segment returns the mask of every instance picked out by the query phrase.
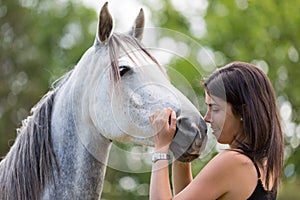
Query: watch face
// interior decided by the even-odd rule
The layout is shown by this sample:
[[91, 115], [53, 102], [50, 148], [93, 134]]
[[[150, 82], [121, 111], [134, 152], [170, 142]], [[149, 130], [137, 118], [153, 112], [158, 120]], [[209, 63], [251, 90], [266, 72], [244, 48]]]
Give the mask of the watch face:
[[157, 160], [157, 158], [154, 154], [152, 157], [152, 162], [156, 162]]
[[153, 153], [152, 158], [152, 162], [154, 162], [154, 163], [159, 160], [169, 160], [170, 158], [171, 157], [167, 154], [163, 153]]
[[155, 152], [152, 156], [152, 162], [156, 162], [158, 158], [156, 153]]

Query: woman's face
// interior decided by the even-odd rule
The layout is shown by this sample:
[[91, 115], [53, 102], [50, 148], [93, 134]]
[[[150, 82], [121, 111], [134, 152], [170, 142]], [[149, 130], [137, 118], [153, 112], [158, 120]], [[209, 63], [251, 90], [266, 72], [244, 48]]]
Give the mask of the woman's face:
[[222, 144], [227, 144], [232, 145], [232, 144], [237, 137], [241, 136], [242, 132], [242, 122], [240, 116], [237, 116], [232, 113], [231, 104], [228, 103], [220, 98], [217, 97], [212, 95], [208, 95], [206, 91], [206, 95], [205, 102], [208, 108], [206, 114], [204, 118], [206, 122], [210, 123], [213, 133], [217, 139], [218, 142]]

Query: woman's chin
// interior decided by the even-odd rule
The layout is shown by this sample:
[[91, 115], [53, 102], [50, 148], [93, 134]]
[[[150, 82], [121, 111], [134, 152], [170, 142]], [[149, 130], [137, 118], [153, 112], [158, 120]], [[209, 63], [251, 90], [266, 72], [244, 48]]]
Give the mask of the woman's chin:
[[217, 130], [213, 130], [212, 133], [215, 137], [218, 141], [219, 140], [220, 134], [221, 133]]

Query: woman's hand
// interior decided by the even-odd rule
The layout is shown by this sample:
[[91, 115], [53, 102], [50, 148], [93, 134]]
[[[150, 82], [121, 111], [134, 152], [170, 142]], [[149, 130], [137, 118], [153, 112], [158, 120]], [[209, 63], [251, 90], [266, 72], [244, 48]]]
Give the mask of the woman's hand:
[[166, 108], [162, 110], [157, 110], [154, 114], [150, 115], [150, 119], [155, 145], [155, 151], [158, 151], [162, 153], [167, 153], [169, 149], [169, 146], [174, 136], [176, 129], [176, 113], [170, 108]]

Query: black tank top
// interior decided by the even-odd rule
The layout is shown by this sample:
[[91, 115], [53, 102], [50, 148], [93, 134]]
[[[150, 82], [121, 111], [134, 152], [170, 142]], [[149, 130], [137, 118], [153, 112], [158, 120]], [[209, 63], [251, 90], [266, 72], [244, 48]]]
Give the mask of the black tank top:
[[262, 183], [261, 176], [259, 169], [257, 165], [252, 158], [247, 155], [243, 153], [245, 155], [251, 159], [256, 169], [258, 175], [258, 179], [257, 184], [255, 189], [251, 195], [247, 200], [276, 200], [277, 192], [277, 191], [273, 189], [274, 190], [269, 191], [265, 190]]

